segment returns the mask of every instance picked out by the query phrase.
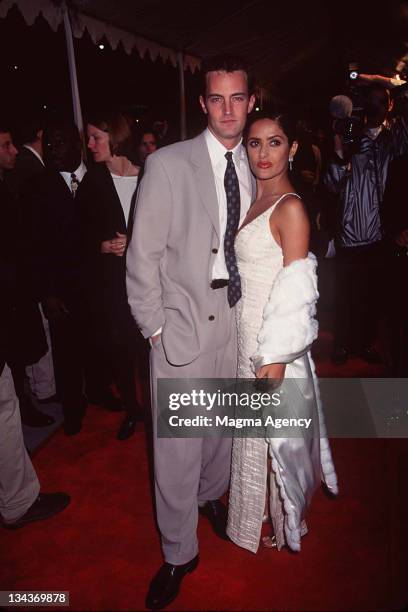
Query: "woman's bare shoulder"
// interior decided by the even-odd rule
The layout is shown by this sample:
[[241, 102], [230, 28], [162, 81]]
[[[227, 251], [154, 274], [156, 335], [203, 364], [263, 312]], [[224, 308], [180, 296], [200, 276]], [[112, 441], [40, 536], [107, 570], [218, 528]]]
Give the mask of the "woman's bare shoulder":
[[301, 198], [294, 195], [289, 195], [284, 198], [279, 203], [276, 208], [273, 215], [275, 220], [282, 220], [286, 219], [290, 220], [304, 218], [302, 217], [307, 216], [305, 206]]

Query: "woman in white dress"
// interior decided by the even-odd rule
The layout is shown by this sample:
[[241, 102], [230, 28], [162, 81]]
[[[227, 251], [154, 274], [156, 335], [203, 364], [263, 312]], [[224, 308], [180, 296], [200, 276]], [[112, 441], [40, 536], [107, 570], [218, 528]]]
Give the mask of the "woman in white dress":
[[318, 326], [314, 317], [317, 298], [316, 258], [308, 252], [309, 223], [301, 198], [294, 192], [288, 176], [288, 167], [296, 152], [295, 131], [288, 117], [282, 114], [271, 114], [254, 120], [248, 130], [247, 149], [250, 166], [257, 182], [257, 196], [237, 234], [235, 248], [241, 282], [242, 296], [237, 305], [238, 343], [238, 378], [294, 379], [297, 394], [290, 397], [290, 405], [282, 406], [282, 416], [301, 414], [312, 419], [312, 429], [307, 435], [299, 428], [292, 435], [297, 437], [234, 438], [227, 533], [235, 543], [253, 552], [257, 551], [261, 536], [262, 522], [271, 519], [274, 534], [262, 539], [264, 545], [280, 549], [284, 546], [299, 552], [301, 538], [307, 531], [305, 515], [313, 493], [322, 480], [333, 494], [337, 494], [337, 480], [326, 435], [314, 366], [310, 353], [311, 344], [317, 337]]

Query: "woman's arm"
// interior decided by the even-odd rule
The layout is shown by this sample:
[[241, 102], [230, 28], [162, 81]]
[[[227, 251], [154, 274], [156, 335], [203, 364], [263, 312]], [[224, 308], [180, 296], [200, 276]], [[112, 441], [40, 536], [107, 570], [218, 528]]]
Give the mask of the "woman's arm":
[[309, 247], [310, 229], [309, 220], [302, 201], [298, 198], [294, 197], [286, 198], [271, 217], [279, 235], [283, 256], [283, 262], [285, 267], [293, 261], [307, 257]]
[[[270, 224], [271, 234], [277, 231], [283, 254], [284, 267], [297, 260], [306, 258], [308, 254], [310, 227], [309, 221], [303, 203], [297, 197], [292, 197], [284, 200], [271, 217]], [[256, 373], [256, 377], [261, 378], [276, 379], [279, 383], [284, 379], [286, 363], [272, 363], [262, 366]]]

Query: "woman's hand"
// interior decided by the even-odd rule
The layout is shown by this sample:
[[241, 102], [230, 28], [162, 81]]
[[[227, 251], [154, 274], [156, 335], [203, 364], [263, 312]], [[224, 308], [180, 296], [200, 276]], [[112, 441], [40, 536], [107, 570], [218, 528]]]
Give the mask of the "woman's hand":
[[126, 247], [127, 239], [126, 234], [122, 234], [116, 231], [117, 238], [110, 240], [106, 240], [101, 243], [100, 252], [106, 254], [113, 254], [120, 257], [123, 256]]
[[282, 383], [284, 379], [285, 375], [286, 364], [282, 363], [277, 363], [275, 364], [268, 364], [261, 367], [256, 373], [256, 378], [264, 380], [268, 387], [278, 388]]

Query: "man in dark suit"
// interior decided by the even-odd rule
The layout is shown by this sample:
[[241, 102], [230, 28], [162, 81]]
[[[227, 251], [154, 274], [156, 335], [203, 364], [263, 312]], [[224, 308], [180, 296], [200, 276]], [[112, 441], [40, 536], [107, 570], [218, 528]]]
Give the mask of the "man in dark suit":
[[[19, 124], [17, 132], [17, 139], [22, 143], [17, 155], [15, 166], [12, 172], [8, 173], [6, 181], [16, 197], [23, 201], [25, 191], [30, 189], [30, 182], [44, 171], [45, 167], [44, 161], [43, 132], [42, 122], [36, 117], [28, 117]], [[41, 404], [56, 400], [56, 392], [49, 326], [40, 308], [43, 326], [46, 337], [48, 349], [46, 353], [38, 362], [26, 367], [30, 388], [32, 393]], [[21, 217], [28, 228], [32, 222], [32, 215], [36, 214], [36, 210], [24, 210]], [[41, 417], [35, 420], [33, 410], [30, 410], [30, 419], [31, 424], [37, 420], [40, 425], [42, 421]], [[28, 395], [26, 402], [30, 402]]]
[[58, 391], [61, 397], [64, 415], [64, 430], [67, 435], [74, 435], [80, 432], [88, 400], [84, 392], [84, 386], [97, 402], [115, 407], [114, 399], [107, 389], [107, 384], [101, 389], [104, 377], [89, 338], [90, 319], [84, 297], [84, 280], [82, 270], [83, 240], [81, 226], [81, 214], [78, 195], [81, 189], [81, 182], [86, 172], [86, 166], [82, 160], [80, 136], [76, 126], [60, 122], [50, 128], [47, 139], [50, 167], [32, 182], [29, 206], [37, 212], [33, 219], [32, 238], [35, 245], [34, 275], [43, 306], [45, 315], [49, 319]]
[[[21, 301], [21, 278], [19, 260], [19, 248], [18, 244], [19, 228], [18, 210], [14, 199], [4, 182], [4, 171], [12, 169], [14, 165], [17, 151], [13, 144], [9, 130], [0, 126], [0, 226], [2, 233], [0, 244], [0, 285], [2, 289], [2, 297], [0, 301], [0, 513], [4, 526], [11, 529], [21, 527], [33, 521], [48, 518], [64, 509], [70, 502], [69, 495], [62, 493], [40, 494], [40, 483], [24, 446], [19, 409], [19, 402], [15, 392], [12, 376], [8, 364], [15, 354], [18, 343], [16, 319]], [[25, 341], [18, 352], [23, 352], [28, 346]]]
[[13, 132], [19, 144], [15, 164], [12, 171], [7, 173], [5, 177], [6, 183], [17, 199], [23, 192], [29, 182], [44, 171], [43, 129], [40, 120], [30, 118], [20, 123], [17, 130]]
[[[13, 145], [9, 147], [9, 158], [5, 159], [4, 150], [2, 155], [1, 168], [2, 178], [1, 193], [4, 214], [6, 201], [8, 205], [8, 213], [13, 216], [3, 227], [8, 229], [9, 235], [13, 235], [13, 254], [18, 270], [19, 283], [18, 292], [18, 299], [15, 306], [13, 342], [8, 355], [8, 361], [12, 374], [16, 393], [18, 398], [21, 417], [24, 424], [35, 427], [47, 426], [53, 423], [54, 419], [38, 410], [26, 388], [26, 368], [31, 367], [43, 357], [47, 349], [45, 336], [39, 308], [35, 301], [27, 265], [31, 256], [29, 244], [26, 239], [26, 224], [30, 222], [21, 209], [21, 202], [19, 198], [19, 191], [12, 179], [15, 175], [15, 169], [18, 157], [17, 149]], [[6, 235], [3, 240], [8, 240]]]

